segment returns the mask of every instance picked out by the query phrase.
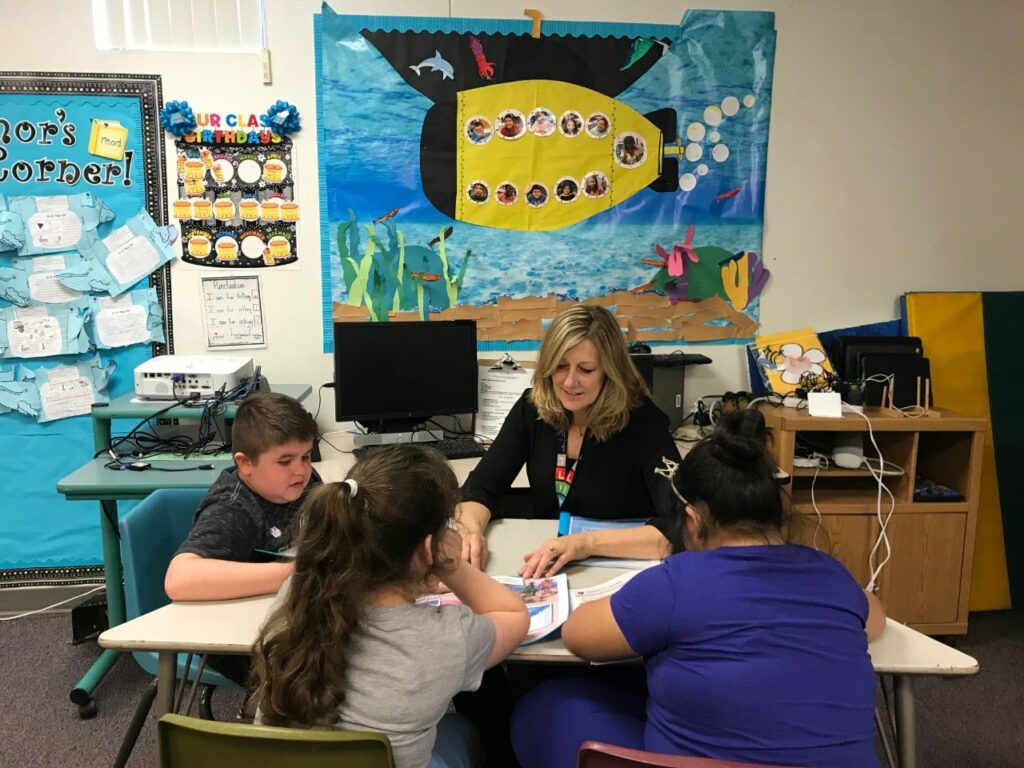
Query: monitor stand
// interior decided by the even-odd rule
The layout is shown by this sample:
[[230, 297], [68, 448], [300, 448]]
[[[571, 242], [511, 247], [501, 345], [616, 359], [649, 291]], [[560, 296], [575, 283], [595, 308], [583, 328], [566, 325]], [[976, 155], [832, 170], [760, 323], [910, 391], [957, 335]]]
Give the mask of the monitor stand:
[[[367, 434], [358, 434], [353, 436], [353, 445], [357, 448], [366, 446], [381, 445], [436, 442], [443, 436], [427, 429], [416, 429], [423, 423], [420, 419], [413, 421], [390, 421], [366, 423], [356, 422], [368, 430]], [[435, 432], [440, 433], [439, 427]]]

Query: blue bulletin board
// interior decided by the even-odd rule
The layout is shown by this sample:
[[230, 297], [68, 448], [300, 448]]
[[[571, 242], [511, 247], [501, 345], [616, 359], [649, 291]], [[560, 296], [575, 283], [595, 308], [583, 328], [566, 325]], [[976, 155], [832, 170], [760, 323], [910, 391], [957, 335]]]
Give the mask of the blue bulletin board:
[[[166, 224], [166, 188], [163, 137], [158, 120], [162, 100], [160, 79], [157, 75], [0, 72], [0, 195], [5, 197], [91, 194], [114, 212], [113, 220], [99, 228], [100, 238], [145, 209], [157, 225]], [[68, 502], [55, 490], [56, 482], [90, 458], [94, 452], [90, 416], [80, 415], [41, 423], [20, 412], [0, 412], [0, 485], [4, 490], [0, 508], [0, 581], [33, 582], [74, 575], [74, 569], [102, 562], [97, 503]], [[105, 393], [111, 398], [133, 391], [133, 368], [144, 360], [171, 347], [169, 271], [164, 267], [137, 283], [136, 288], [154, 287], [163, 308], [165, 345], [138, 344], [77, 354], [2, 361], [30, 371], [96, 359], [117, 364]], [[128, 131], [121, 159], [103, 157], [89, 151], [90, 130], [95, 119], [119, 124]], [[10, 251], [0, 251], [0, 262], [9, 261]], [[0, 310], [12, 304], [0, 300]]]

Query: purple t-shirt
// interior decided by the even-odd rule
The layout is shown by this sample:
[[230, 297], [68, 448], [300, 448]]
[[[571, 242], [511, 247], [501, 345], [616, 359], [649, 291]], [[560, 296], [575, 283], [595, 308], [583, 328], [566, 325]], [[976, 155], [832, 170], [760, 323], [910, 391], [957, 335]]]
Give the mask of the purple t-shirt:
[[874, 744], [875, 681], [864, 629], [868, 609], [866, 596], [845, 568], [830, 556], [800, 545], [726, 547], [678, 553], [659, 566], [639, 573], [611, 598], [612, 613], [630, 646], [645, 659], [649, 690], [644, 748], [652, 751], [781, 765], [858, 768], [878, 765]]

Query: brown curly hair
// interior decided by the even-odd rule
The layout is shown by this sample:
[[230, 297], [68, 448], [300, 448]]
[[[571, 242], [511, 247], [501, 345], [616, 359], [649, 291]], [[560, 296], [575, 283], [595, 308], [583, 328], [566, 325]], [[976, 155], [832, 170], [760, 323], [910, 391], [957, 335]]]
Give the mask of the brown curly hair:
[[252, 686], [265, 723], [273, 725], [330, 726], [338, 721], [338, 708], [345, 698], [348, 644], [359, 623], [360, 609], [367, 594], [382, 587], [399, 586], [415, 592], [424, 574], [413, 572], [413, 556], [428, 535], [434, 534], [434, 560], [440, 557], [439, 536], [451, 518], [457, 498], [457, 479], [443, 457], [434, 449], [405, 445], [376, 451], [356, 464], [347, 475], [359, 485], [355, 496], [347, 483], [332, 483], [315, 488], [303, 503], [297, 522], [295, 569], [282, 602], [269, 616], [253, 649]]

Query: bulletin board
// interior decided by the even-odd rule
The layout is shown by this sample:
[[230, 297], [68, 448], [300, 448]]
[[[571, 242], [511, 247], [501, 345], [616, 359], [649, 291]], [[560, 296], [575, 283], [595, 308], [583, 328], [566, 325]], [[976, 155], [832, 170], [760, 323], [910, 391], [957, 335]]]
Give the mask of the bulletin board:
[[[0, 196], [43, 196], [92, 194], [114, 212], [114, 226], [146, 213], [157, 226], [166, 224], [166, 184], [163, 137], [158, 120], [162, 99], [159, 75], [37, 72], [0, 72]], [[0, 464], [0, 484], [14, 502], [0, 506], [0, 582], [31, 583], [70, 579], [97, 573], [96, 565], [102, 561], [97, 504], [67, 502], [56, 490], [56, 483], [91, 457], [94, 451], [90, 416], [84, 415], [41, 423], [19, 413], [0, 414], [0, 452], [8, 459]], [[105, 394], [113, 398], [133, 391], [133, 368], [156, 353], [174, 350], [170, 324], [171, 290], [167, 266], [136, 283], [133, 290], [154, 288], [163, 311], [163, 343], [92, 350], [86, 354], [17, 360], [18, 365], [30, 370], [81, 363], [83, 359], [98, 356], [115, 366]], [[123, 157], [114, 161], [89, 152], [90, 123], [99, 117], [126, 129]], [[106, 297], [109, 308], [118, 300]], [[0, 309], [11, 304], [0, 299]]]
[[768, 139], [776, 36], [773, 13], [686, 9], [676, 25], [548, 21], [533, 28], [529, 19], [358, 16], [335, 13], [326, 2], [315, 24], [325, 352], [330, 350], [332, 322], [348, 320], [475, 319], [480, 350], [537, 349], [547, 323], [570, 302], [590, 302], [610, 308], [635, 340], [656, 344], [687, 342], [735, 343], [753, 338], [759, 323], [761, 294], [769, 276], [761, 255]]

